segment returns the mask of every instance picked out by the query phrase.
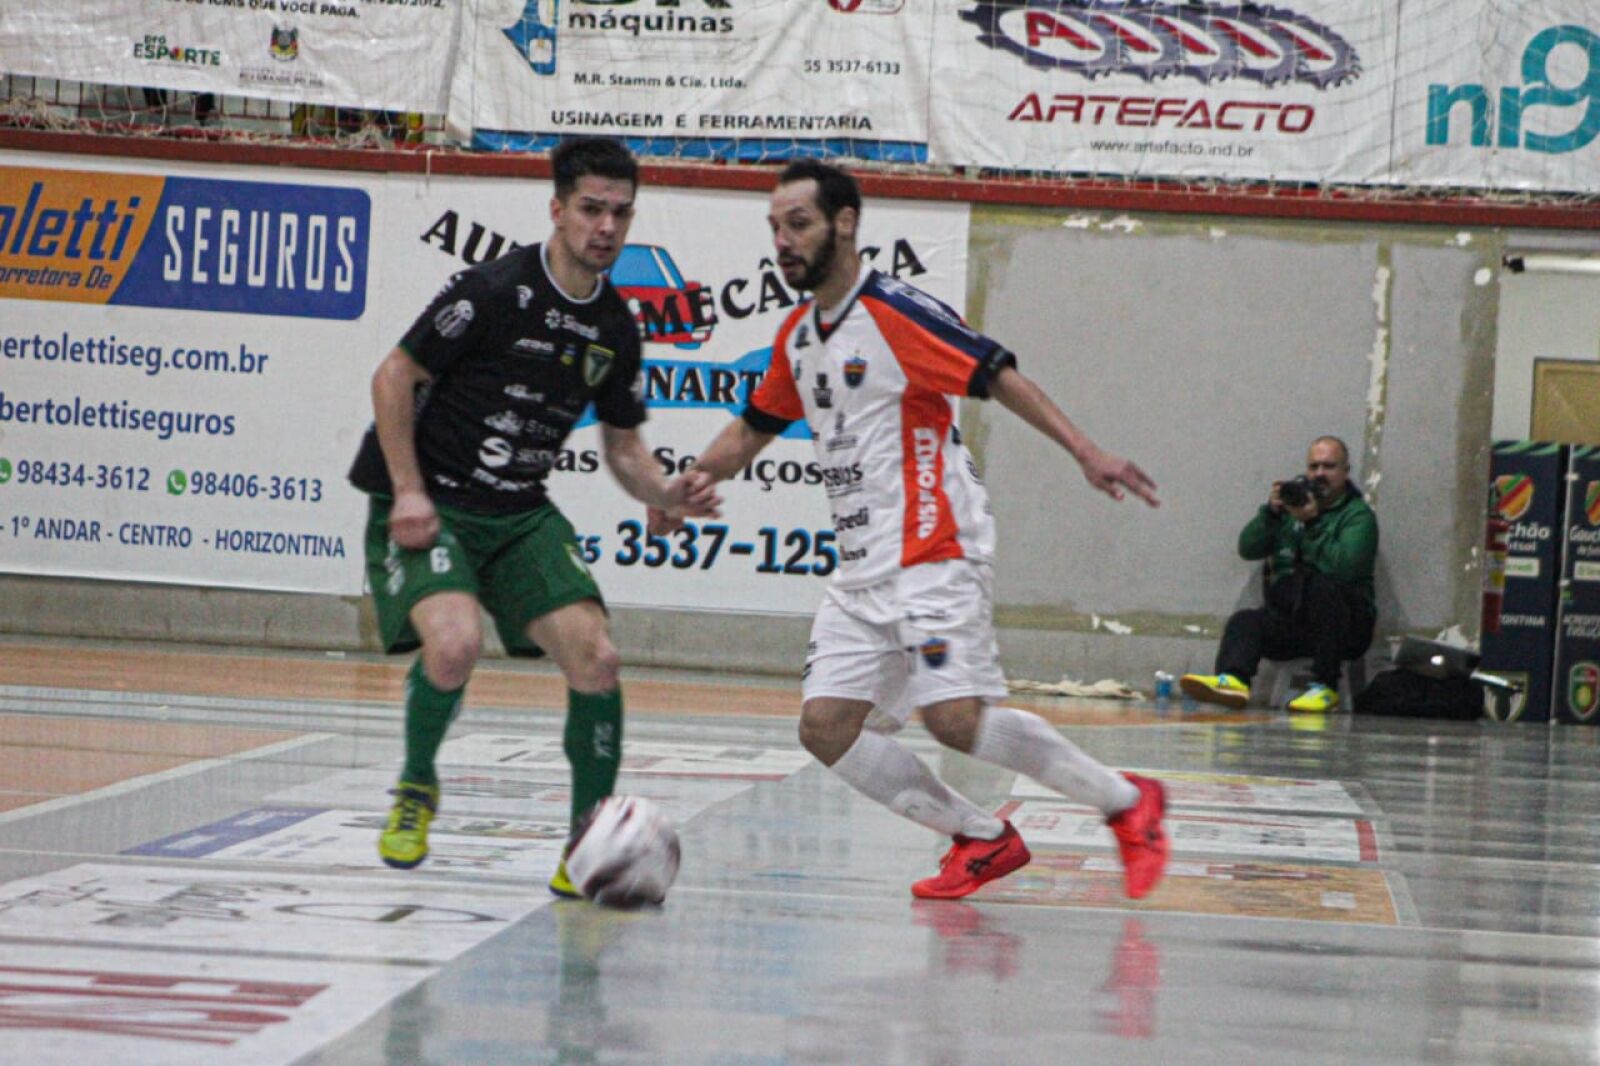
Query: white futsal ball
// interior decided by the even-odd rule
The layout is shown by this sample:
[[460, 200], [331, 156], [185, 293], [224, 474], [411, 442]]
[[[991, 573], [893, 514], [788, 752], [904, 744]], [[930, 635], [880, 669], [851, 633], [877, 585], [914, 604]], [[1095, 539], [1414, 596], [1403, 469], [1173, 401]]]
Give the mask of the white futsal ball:
[[661, 903], [676, 877], [680, 861], [680, 843], [671, 822], [655, 804], [643, 798], [612, 795], [596, 806], [580, 831], [566, 859], [567, 872], [574, 885], [585, 898], [604, 905], [625, 908]]

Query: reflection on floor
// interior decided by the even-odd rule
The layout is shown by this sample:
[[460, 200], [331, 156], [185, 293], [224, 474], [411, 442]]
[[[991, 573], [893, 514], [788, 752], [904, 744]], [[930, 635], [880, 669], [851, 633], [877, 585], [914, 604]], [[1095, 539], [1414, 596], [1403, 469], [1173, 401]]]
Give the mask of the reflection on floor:
[[1600, 730], [1216, 713], [1029, 699], [1096, 757], [1163, 777], [1169, 787], [1174, 860], [1162, 887], [1137, 905], [1122, 898], [1114, 846], [1096, 815], [1028, 781], [938, 748], [915, 725], [902, 736], [973, 800], [1009, 814], [1031, 843], [1033, 864], [962, 902], [913, 902], [907, 886], [933, 869], [941, 842], [858, 797], [796, 748], [794, 686], [653, 672], [631, 679], [623, 791], [652, 797], [678, 822], [686, 854], [682, 877], [662, 910], [627, 914], [553, 899], [542, 888], [563, 841], [568, 793], [559, 739], [564, 690], [546, 667], [491, 665], [478, 676], [443, 756], [444, 802], [429, 863], [408, 874], [382, 868], [372, 847], [399, 757], [399, 662], [382, 660], [11, 642], [0, 646], [0, 1020], [0, 1064], [727, 1063], [1555, 1063], [1600, 1061]]

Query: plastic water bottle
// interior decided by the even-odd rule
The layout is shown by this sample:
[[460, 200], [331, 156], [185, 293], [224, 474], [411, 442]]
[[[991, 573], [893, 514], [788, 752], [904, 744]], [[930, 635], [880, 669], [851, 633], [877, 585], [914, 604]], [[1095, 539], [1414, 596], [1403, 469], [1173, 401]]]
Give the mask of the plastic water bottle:
[[1174, 693], [1174, 675], [1164, 671], [1157, 671], [1154, 676], [1155, 680], [1154, 695], [1157, 709], [1165, 709], [1170, 706]]

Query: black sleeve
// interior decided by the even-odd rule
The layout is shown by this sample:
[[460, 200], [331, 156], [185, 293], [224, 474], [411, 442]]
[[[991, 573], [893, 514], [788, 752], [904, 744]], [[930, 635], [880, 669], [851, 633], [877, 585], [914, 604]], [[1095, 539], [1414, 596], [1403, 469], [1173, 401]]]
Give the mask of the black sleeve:
[[990, 382], [1005, 368], [1017, 368], [1017, 360], [1015, 354], [996, 343], [988, 352], [981, 356], [968, 382], [967, 389], [967, 396], [982, 399], [988, 399], [990, 395]]
[[792, 421], [763, 411], [752, 404], [747, 404], [741, 412], [741, 418], [759, 433], [770, 435], [778, 435], [782, 433], [791, 425]]
[[619, 429], [632, 429], [646, 421], [647, 415], [644, 400], [644, 384], [642, 376], [642, 351], [638, 332], [630, 316], [622, 326], [610, 332], [618, 346], [615, 365], [594, 396], [595, 414], [600, 421]]
[[421, 365], [436, 376], [444, 371], [479, 344], [487, 331], [490, 314], [490, 289], [479, 273], [467, 271], [454, 275], [407, 332], [398, 344]]

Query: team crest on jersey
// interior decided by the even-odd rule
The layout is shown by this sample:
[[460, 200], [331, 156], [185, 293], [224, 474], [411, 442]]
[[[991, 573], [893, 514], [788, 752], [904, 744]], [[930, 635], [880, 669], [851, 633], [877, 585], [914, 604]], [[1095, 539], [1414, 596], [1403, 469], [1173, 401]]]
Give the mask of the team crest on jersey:
[[519, 284], [516, 288], [518, 304], [519, 309], [526, 309], [532, 301], [533, 295], [533, 290], [528, 286]]
[[852, 388], [858, 387], [864, 378], [867, 367], [867, 361], [858, 354], [848, 359], [843, 366], [845, 383]]
[[949, 649], [948, 641], [941, 637], [930, 637], [920, 645], [919, 651], [923, 659], [930, 668], [937, 669], [943, 666], [947, 660]]
[[828, 375], [819, 371], [816, 375], [816, 384], [813, 391], [815, 404], [819, 409], [831, 409], [833, 405], [833, 391], [828, 384]]
[[615, 359], [615, 353], [610, 349], [590, 343], [586, 348], [583, 356], [582, 371], [585, 383], [591, 387], [596, 387], [603, 381], [610, 371]]
[[475, 309], [470, 301], [463, 299], [438, 310], [434, 318], [434, 325], [439, 334], [448, 339], [454, 339], [463, 335], [475, 316]]
[[809, 346], [809, 327], [802, 323], [797, 329], [795, 335], [795, 348], [803, 348]]

